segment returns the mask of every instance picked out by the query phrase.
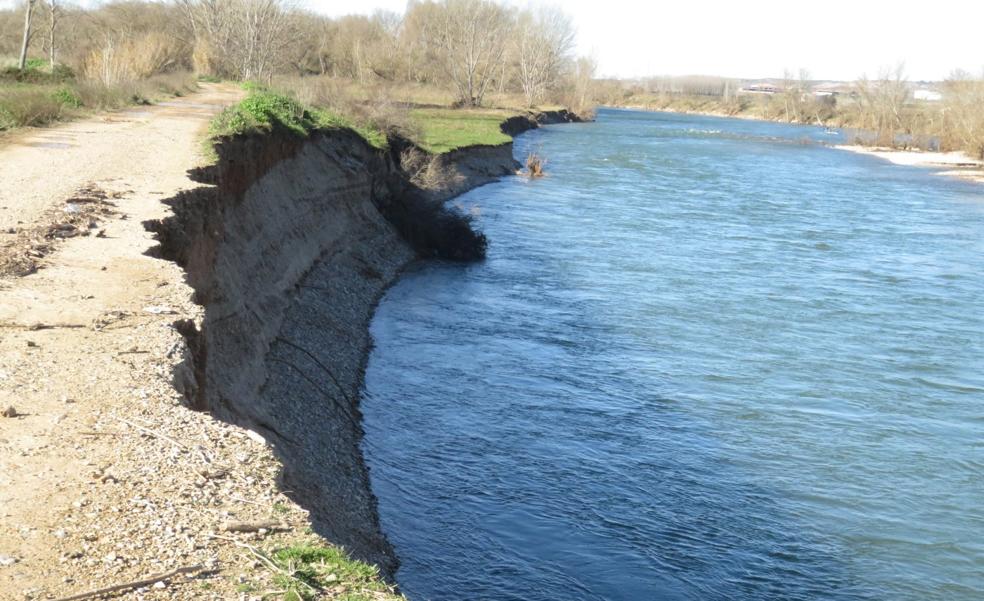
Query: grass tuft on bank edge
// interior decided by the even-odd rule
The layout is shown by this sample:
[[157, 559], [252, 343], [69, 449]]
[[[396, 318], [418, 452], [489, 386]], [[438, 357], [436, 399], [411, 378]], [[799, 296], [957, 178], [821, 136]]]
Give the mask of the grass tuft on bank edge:
[[387, 138], [385, 133], [368, 127], [361, 126], [344, 117], [325, 110], [305, 106], [293, 97], [267, 89], [252, 82], [243, 86], [250, 93], [241, 102], [226, 109], [210, 123], [210, 138], [214, 139], [219, 137], [269, 131], [276, 127], [282, 127], [299, 136], [307, 136], [316, 130], [346, 128], [354, 130], [375, 148], [387, 148]]
[[279, 570], [273, 582], [282, 592], [283, 601], [306, 601], [327, 597], [344, 601], [405, 601], [404, 597], [394, 593], [393, 588], [382, 581], [376, 567], [350, 558], [340, 548], [316, 544], [302, 543], [275, 550], [270, 557]]

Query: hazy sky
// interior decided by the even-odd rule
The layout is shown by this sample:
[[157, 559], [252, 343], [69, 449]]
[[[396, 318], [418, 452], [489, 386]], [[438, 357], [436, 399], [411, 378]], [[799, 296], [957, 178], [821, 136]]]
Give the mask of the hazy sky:
[[[854, 79], [864, 74], [875, 77], [880, 69], [904, 61], [910, 80], [945, 78], [956, 67], [979, 74], [984, 67], [984, 0], [820, 0], [812, 3], [801, 0], [677, 0], [666, 2], [639, 0], [567, 0], [555, 2], [573, 17], [578, 30], [579, 52], [597, 57], [602, 75], [629, 77], [653, 74], [710, 74], [743, 77], [780, 77], [785, 69], [807, 68], [815, 79]], [[300, 0], [306, 7], [326, 14], [369, 13], [378, 8], [402, 13], [406, 0]]]

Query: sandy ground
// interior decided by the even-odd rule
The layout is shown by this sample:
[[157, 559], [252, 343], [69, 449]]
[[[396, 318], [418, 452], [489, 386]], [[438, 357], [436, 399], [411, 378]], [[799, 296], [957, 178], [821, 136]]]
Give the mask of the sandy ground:
[[984, 183], [984, 161], [974, 159], [962, 152], [946, 152], [904, 151], [887, 148], [869, 147], [853, 145], [841, 145], [834, 148], [877, 157], [899, 165], [940, 168], [940, 175], [951, 176], [978, 182]]
[[[180, 575], [130, 598], [247, 599], [252, 561], [229, 537], [281, 536], [265, 532], [214, 538], [224, 522], [268, 519], [304, 525], [305, 514], [279, 493], [274, 480], [280, 467], [261, 438], [184, 408], [172, 384], [172, 373], [185, 351], [173, 322], [201, 315], [177, 265], [144, 255], [154, 242], [141, 223], [169, 213], [160, 201], [195, 185], [185, 174], [200, 161], [201, 135], [210, 117], [242, 94], [232, 86], [205, 85], [200, 93], [156, 106], [115, 113], [6, 139], [0, 150], [0, 258], [21, 252], [25, 235], [41, 239], [35, 267], [25, 276], [0, 273], [0, 599], [56, 598], [191, 566], [205, 570]], [[92, 207], [100, 209], [80, 223], [69, 219]]]

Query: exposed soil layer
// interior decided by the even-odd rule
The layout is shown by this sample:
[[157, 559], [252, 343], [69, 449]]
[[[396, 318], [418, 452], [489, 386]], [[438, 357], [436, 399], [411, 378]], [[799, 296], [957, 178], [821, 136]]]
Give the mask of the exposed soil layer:
[[425, 190], [411, 182], [398, 163], [406, 144], [398, 141], [389, 153], [375, 150], [350, 131], [320, 132], [303, 141], [286, 132], [225, 140], [217, 149], [221, 158], [216, 168], [195, 174], [201, 180], [214, 183], [170, 199], [175, 216], [148, 224], [162, 244], [156, 252], [181, 264], [205, 313], [200, 321], [180, 326], [193, 352], [175, 381], [193, 406], [262, 434], [284, 463], [284, 486], [310, 512], [316, 531], [391, 575], [398, 564], [381, 531], [360, 447], [362, 433], [358, 397], [370, 341], [367, 327], [378, 299], [408, 263], [418, 257], [477, 259], [481, 252], [465, 252], [477, 243], [484, 252], [484, 238], [472, 231], [466, 220], [442, 209], [443, 200], [517, 170], [510, 145], [468, 148], [434, 158], [443, 173], [440, 186]]
[[[377, 152], [350, 131], [335, 131], [303, 140], [282, 134], [230, 140], [220, 146], [218, 167], [199, 169], [200, 134], [211, 116], [243, 93], [231, 86], [209, 86], [200, 94], [139, 112], [126, 111], [21, 136], [0, 150], [0, 241], [4, 267], [0, 287], [0, 598], [29, 599], [65, 596], [192, 566], [204, 567], [139, 592], [143, 599], [237, 599], [243, 586], [272, 591], [272, 575], [238, 544], [269, 546], [301, 540], [308, 526], [391, 573], [397, 562], [380, 530], [362, 456], [358, 394], [369, 344], [368, 323], [378, 298], [406, 264], [418, 257], [476, 258], [484, 249], [484, 238], [461, 221], [435, 209], [444, 199], [517, 170], [510, 145], [467, 149], [433, 159], [438, 184], [421, 187], [408, 180], [396, 145], [390, 152]], [[266, 523], [272, 519], [285, 527], [247, 532], [222, 531], [228, 522]]]

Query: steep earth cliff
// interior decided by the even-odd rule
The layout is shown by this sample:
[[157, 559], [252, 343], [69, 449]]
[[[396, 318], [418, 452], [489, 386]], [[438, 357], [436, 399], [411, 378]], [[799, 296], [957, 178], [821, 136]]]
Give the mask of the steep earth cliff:
[[[460, 231], [449, 244], [440, 236], [468, 222], [439, 210], [444, 200], [519, 169], [510, 145], [463, 148], [432, 159], [443, 174], [438, 185], [425, 190], [412, 183], [401, 165], [409, 145], [396, 140], [388, 151], [376, 150], [351, 131], [333, 129], [303, 139], [286, 132], [224, 140], [218, 146], [219, 162], [194, 176], [205, 185], [169, 200], [175, 215], [147, 224], [161, 243], [155, 252], [182, 265], [205, 313], [201, 321], [178, 324], [189, 346], [188, 360], [176, 374], [176, 384], [192, 406], [260, 433], [274, 448], [285, 465], [283, 487], [309, 510], [317, 532], [392, 575], [398, 562], [381, 531], [360, 446], [362, 434], [358, 398], [370, 342], [368, 327], [377, 300], [408, 263], [421, 256], [474, 257], [454, 254]], [[537, 126], [532, 119], [509, 127], [512, 135]]]

